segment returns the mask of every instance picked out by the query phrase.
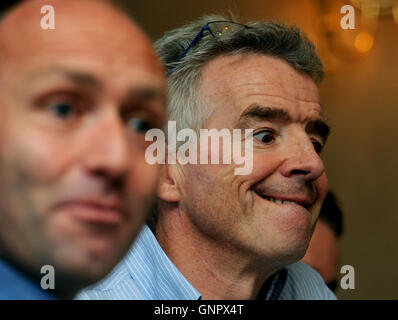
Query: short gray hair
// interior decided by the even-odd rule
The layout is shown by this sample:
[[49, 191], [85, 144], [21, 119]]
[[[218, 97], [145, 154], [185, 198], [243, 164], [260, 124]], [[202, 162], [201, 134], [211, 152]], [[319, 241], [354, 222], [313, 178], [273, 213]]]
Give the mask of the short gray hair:
[[[212, 21], [231, 21], [241, 23], [237, 20], [218, 15], [208, 15], [182, 27], [167, 32], [162, 38], [155, 42], [155, 47], [168, 72], [172, 67], [176, 67], [168, 78], [168, 119], [176, 122], [177, 133], [180, 129], [188, 128], [193, 129], [198, 133], [212, 112], [205, 104], [198, 93], [200, 84], [201, 70], [208, 62], [218, 56], [225, 55], [250, 54], [262, 54], [279, 58], [287, 62], [296, 70], [311, 77], [318, 84], [323, 80], [323, 66], [316, 53], [314, 45], [306, 38], [298, 28], [271, 22], [261, 21], [246, 23], [250, 28], [243, 28], [237, 32], [228, 33], [216, 38], [205, 34], [186, 56], [177, 63], [178, 59], [191, 42], [200, 31], [203, 26]], [[158, 215], [158, 208], [154, 208], [153, 213], [146, 222], [154, 231]]]
[[167, 70], [176, 67], [168, 78], [168, 104], [169, 120], [176, 120], [177, 132], [184, 128], [191, 128], [198, 132], [213, 111], [206, 107], [198, 93], [201, 71], [204, 65], [212, 59], [220, 55], [253, 54], [261, 54], [281, 58], [298, 71], [309, 76], [318, 85], [324, 77], [322, 64], [316, 53], [314, 45], [306, 38], [298, 28], [267, 21], [258, 21], [246, 23], [250, 28], [243, 28], [235, 32], [227, 33], [220, 37], [216, 37], [206, 34], [195, 44], [184, 58], [177, 62], [178, 59], [204, 25], [212, 21], [228, 21], [241, 22], [219, 15], [207, 15], [194, 22], [168, 32], [160, 39], [155, 42], [155, 47]]

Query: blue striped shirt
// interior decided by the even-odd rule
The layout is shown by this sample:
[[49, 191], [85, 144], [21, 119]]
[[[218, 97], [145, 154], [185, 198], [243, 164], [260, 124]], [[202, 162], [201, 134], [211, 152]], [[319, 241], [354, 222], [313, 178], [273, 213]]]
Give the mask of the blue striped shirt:
[[[108, 276], [98, 283], [81, 291], [75, 299], [89, 300], [91, 299], [98, 300], [197, 300], [201, 298], [201, 294], [190, 284], [163, 251], [149, 227], [145, 225], [125, 257]], [[281, 269], [266, 281], [269, 287], [263, 298], [273, 300], [332, 300], [337, 299], [328, 288], [319, 274], [309, 266], [301, 262], [297, 262]]]

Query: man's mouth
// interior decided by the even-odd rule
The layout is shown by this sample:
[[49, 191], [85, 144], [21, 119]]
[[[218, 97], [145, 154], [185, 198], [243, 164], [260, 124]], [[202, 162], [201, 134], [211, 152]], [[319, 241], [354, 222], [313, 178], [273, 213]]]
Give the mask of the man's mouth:
[[268, 197], [264, 196], [266, 197], [262, 197], [265, 199], [272, 202], [279, 204], [290, 204], [297, 205], [299, 204], [293, 201], [284, 200], [280, 200]]
[[309, 200], [307, 197], [301, 196], [281, 197], [283, 196], [270, 196], [262, 194], [255, 190], [254, 191], [255, 193], [262, 198], [266, 200], [274, 203], [280, 205], [298, 205], [303, 207], [307, 209], [313, 204], [313, 201]]
[[80, 200], [72, 200], [64, 202], [58, 205], [57, 208], [62, 210], [66, 210], [70, 214], [76, 218], [83, 221], [90, 223], [108, 225], [118, 225], [126, 218], [126, 213], [120, 205], [116, 203], [111, 203], [102, 201], [94, 200]]

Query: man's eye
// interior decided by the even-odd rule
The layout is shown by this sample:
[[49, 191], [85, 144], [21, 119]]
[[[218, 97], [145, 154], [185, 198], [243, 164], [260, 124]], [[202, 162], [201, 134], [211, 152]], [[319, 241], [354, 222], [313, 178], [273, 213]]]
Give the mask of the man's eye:
[[323, 149], [323, 145], [317, 141], [313, 140], [312, 139], [312, 143], [316, 152], [319, 154], [322, 150]]
[[151, 125], [146, 121], [140, 118], [132, 117], [134, 118], [130, 118], [127, 123], [127, 126], [133, 130], [134, 130], [140, 133], [145, 133], [149, 130], [151, 129]]
[[265, 130], [254, 134], [254, 138], [255, 138], [263, 143], [268, 144], [272, 143], [275, 139], [275, 132], [271, 130]]
[[63, 102], [58, 102], [50, 105], [50, 109], [52, 113], [56, 116], [60, 118], [66, 118], [72, 114], [74, 110], [70, 103]]

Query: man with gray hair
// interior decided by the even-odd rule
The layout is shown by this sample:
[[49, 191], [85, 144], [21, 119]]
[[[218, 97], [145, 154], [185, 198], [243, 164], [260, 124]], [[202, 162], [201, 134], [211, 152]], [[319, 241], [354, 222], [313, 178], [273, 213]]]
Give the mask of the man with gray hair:
[[[319, 155], [327, 139], [329, 127], [324, 123], [317, 85], [323, 78], [322, 65], [312, 44], [295, 28], [268, 22], [254, 22], [243, 25], [220, 16], [208, 16], [186, 26], [170, 31], [155, 44], [168, 72], [169, 107], [169, 120], [176, 121], [177, 131], [186, 128], [194, 129], [198, 133], [203, 129], [230, 130], [244, 130], [240, 140], [242, 147], [247, 139], [252, 139], [252, 148], [244, 151], [252, 153], [253, 167], [250, 173], [243, 175], [234, 174], [237, 163], [200, 164], [166, 161], [161, 174], [155, 218], [151, 229], [146, 225], [137, 240], [121, 264], [101, 283], [81, 293], [80, 298], [87, 299], [336, 299], [318, 273], [299, 261], [305, 253], [323, 200], [327, 192], [327, 179], [323, 163]], [[227, 153], [225, 145], [199, 151], [210, 159], [214, 152]]]

